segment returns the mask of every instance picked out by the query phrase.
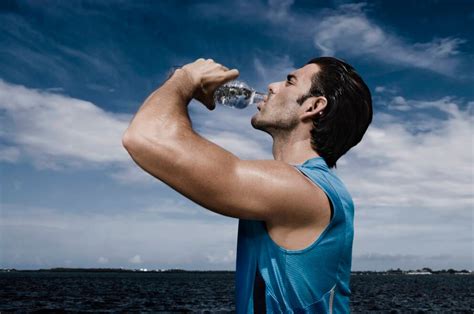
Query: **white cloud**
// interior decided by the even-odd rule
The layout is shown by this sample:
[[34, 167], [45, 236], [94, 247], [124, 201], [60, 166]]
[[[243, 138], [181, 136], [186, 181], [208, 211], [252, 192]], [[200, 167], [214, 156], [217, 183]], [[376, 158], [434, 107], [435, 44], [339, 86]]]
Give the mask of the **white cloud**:
[[282, 20], [286, 19], [290, 17], [290, 8], [293, 4], [295, 0], [269, 0], [268, 5], [269, 9], [267, 13], [267, 18], [274, 21], [277, 20]]
[[98, 164], [123, 163], [129, 159], [126, 152], [121, 145], [121, 136], [127, 127], [130, 116], [105, 111], [89, 102], [62, 95], [27, 88], [23, 86], [10, 84], [0, 80], [0, 109], [5, 110], [4, 124], [2, 128], [1, 136], [16, 144], [19, 149], [31, 158], [38, 167], [50, 167], [56, 169], [64, 167]]
[[18, 148], [14, 147], [5, 146], [0, 144], [0, 161], [9, 162], [15, 162], [19, 160], [20, 155], [20, 151]]
[[386, 87], [382, 86], [376, 86], [375, 91], [377, 93], [383, 93], [386, 89]]
[[190, 105], [193, 108], [190, 114], [195, 130], [203, 137], [227, 150], [242, 159], [273, 159], [271, 151], [272, 142], [271, 137], [262, 131], [253, 129], [250, 122], [252, 117], [258, 110], [254, 107], [249, 107], [245, 109], [238, 109], [220, 106], [211, 112], [204, 108], [205, 107], [194, 99]]
[[[418, 254], [399, 254], [391, 253], [383, 254], [373, 252], [375, 253], [370, 253], [360, 254], [353, 256], [353, 270], [374, 270], [379, 271], [391, 269], [413, 270], [420, 269], [424, 267], [428, 267], [434, 270], [447, 269], [451, 268], [460, 270], [463, 269], [471, 269], [465, 265], [469, 265], [471, 257], [467, 254], [463, 256], [455, 256], [443, 253], [439, 254], [422, 255]], [[362, 268], [361, 265], [365, 265]]]
[[400, 96], [395, 96], [397, 97], [393, 97], [392, 101], [389, 103], [388, 108], [391, 109], [402, 111], [408, 111], [412, 109], [413, 108], [409, 105], [407, 103], [404, 97]]
[[129, 260], [130, 263], [135, 264], [141, 264], [143, 263], [142, 259], [140, 255], [136, 255], [132, 257]]
[[375, 88], [375, 92], [379, 94], [395, 94], [397, 92], [398, 88], [394, 87], [380, 86], [376, 86]]
[[214, 264], [228, 264], [234, 262], [235, 262], [236, 257], [235, 252], [234, 250], [228, 250], [224, 255], [220, 254], [217, 253], [212, 255], [210, 254], [206, 255], [207, 259], [208, 259], [209, 263]]
[[[27, 88], [0, 80], [0, 107], [5, 113], [0, 116], [2, 124], [0, 131], [0, 139], [9, 140], [10, 146], [0, 146], [0, 160], [7, 162], [29, 161], [38, 169], [46, 169], [59, 171], [67, 169], [101, 169], [105, 166], [117, 167], [107, 174], [121, 183], [135, 184], [139, 183], [156, 184], [157, 180], [137, 166], [123, 147], [121, 139], [131, 120], [133, 115], [115, 113], [104, 110], [92, 103], [64, 95]], [[251, 109], [238, 112], [223, 108], [210, 112], [193, 100], [197, 118], [190, 114], [194, 123], [202, 126], [202, 135], [219, 143], [238, 156], [258, 159], [270, 156], [262, 148], [258, 132], [251, 133], [250, 119]], [[203, 117], [204, 123], [198, 120]], [[204, 110], [208, 116], [204, 118]]]
[[237, 133], [228, 131], [216, 132], [211, 132], [211, 131], [207, 134], [205, 133], [203, 134], [206, 138], [222, 147], [227, 150], [236, 154], [239, 158], [246, 159], [274, 159], [267, 151], [262, 148], [261, 144], [256, 141], [249, 138], [245, 138]]
[[193, 5], [193, 12], [197, 12], [198, 16], [211, 19], [214, 19], [218, 16], [224, 16], [230, 20], [237, 21], [241, 23], [244, 21], [248, 22], [263, 21], [273, 23], [281, 23], [293, 18], [290, 10], [295, 0], [271, 0], [263, 2], [264, 1], [245, 1], [244, 0], [231, 2], [226, 4], [225, 9], [213, 3], [198, 2]]
[[458, 46], [466, 42], [464, 39], [450, 37], [444, 38], [435, 38], [431, 41], [426, 43], [411, 43], [400, 36], [385, 30], [367, 17], [364, 10], [366, 3], [342, 5], [336, 10], [326, 15], [314, 26], [314, 44], [325, 55], [333, 55], [343, 53], [352, 56], [375, 59], [379, 62], [421, 68], [443, 74], [453, 75], [460, 61], [455, 57], [458, 53]]
[[[64, 266], [64, 259], [71, 259], [73, 267], [95, 267], [106, 263], [108, 267], [134, 268], [138, 264], [148, 269], [167, 268], [179, 268], [208, 270], [222, 269], [233, 270], [235, 266], [235, 259], [229, 251], [235, 251], [237, 236], [237, 220], [208, 212], [196, 205], [192, 206], [183, 200], [163, 199], [163, 203], [146, 206], [142, 209], [132, 208], [118, 212], [113, 210], [87, 214], [50, 208], [15, 205], [6, 203], [2, 204], [2, 218], [0, 222], [0, 267], [11, 267], [34, 269]], [[208, 256], [216, 257], [210, 260]]]
[[[406, 99], [398, 96], [398, 101], [408, 108], [410, 117], [377, 113], [363, 140], [344, 157], [346, 162], [336, 170], [347, 186], [353, 197], [355, 205], [355, 230], [354, 251], [358, 254], [368, 254], [372, 252], [383, 254], [409, 254], [429, 256], [439, 252], [458, 257], [458, 263], [472, 263], [469, 257], [474, 239], [472, 234], [474, 194], [474, 155], [472, 102], [466, 103], [447, 97], [432, 101], [423, 101]], [[442, 114], [446, 118], [438, 118]]]
[[262, 92], [268, 92], [268, 84], [275, 81], [280, 81], [286, 79], [287, 74], [291, 72], [296, 69], [290, 56], [286, 55], [280, 56], [274, 55], [272, 56], [265, 56], [266, 62], [262, 62], [261, 58], [257, 57], [254, 58], [254, 65], [257, 73], [260, 79], [259, 85]]
[[119, 183], [124, 184], [144, 184], [155, 185], [160, 182], [154, 177], [142, 169], [135, 163], [128, 159], [123, 165], [119, 166], [118, 171], [112, 171], [107, 174], [114, 179]]
[[[464, 109], [449, 97], [433, 101], [403, 100], [406, 106], [410, 106], [412, 115], [435, 108], [446, 114], [447, 118], [443, 119], [423, 115], [424, 121], [422, 131], [417, 119], [396, 118], [392, 115], [383, 114], [375, 115], [374, 120], [362, 142], [350, 151], [354, 162], [364, 166], [358, 169], [357, 176], [349, 175], [363, 195], [360, 199], [360, 206], [379, 206], [394, 205], [413, 208], [421, 206], [440, 211], [457, 211], [461, 208], [466, 208], [472, 203], [473, 157], [473, 127], [472, 104], [463, 104]], [[384, 181], [385, 185], [377, 184]]]
[[257, 24], [266, 23], [264, 33], [281, 38], [286, 45], [305, 44], [312, 40], [322, 55], [338, 56], [342, 54], [347, 56], [361, 58], [371, 62], [375, 60], [380, 63], [408, 67], [419, 68], [450, 76], [456, 73], [462, 61], [460, 56], [459, 47], [467, 41], [453, 36], [429, 38], [427, 42], [414, 42], [409, 39], [390, 30], [390, 26], [381, 25], [367, 17], [368, 7], [375, 6], [364, 3], [343, 4], [334, 9], [321, 8], [318, 12], [302, 13], [291, 10], [292, 1], [270, 1], [266, 3], [259, 1], [238, 1], [228, 6], [226, 10], [212, 4], [198, 4], [194, 7], [202, 17], [213, 19], [217, 16], [223, 16], [228, 19], [237, 20], [241, 23]]
[[107, 264], [109, 262], [108, 258], [101, 256], [100, 256], [97, 261], [99, 264]]
[[10, 142], [11, 146], [0, 148], [1, 156], [0, 160], [11, 162], [27, 161], [34, 165], [36, 169], [62, 171], [70, 169], [102, 169], [106, 166], [113, 166], [117, 168], [107, 174], [122, 183], [156, 183], [156, 179], [142, 171], [133, 161], [122, 145], [121, 139], [133, 115], [115, 113], [104, 110], [92, 103], [60, 94], [28, 88], [20, 85], [11, 84], [0, 79], [0, 108], [4, 112], [0, 117], [2, 124], [0, 130], [0, 138]]

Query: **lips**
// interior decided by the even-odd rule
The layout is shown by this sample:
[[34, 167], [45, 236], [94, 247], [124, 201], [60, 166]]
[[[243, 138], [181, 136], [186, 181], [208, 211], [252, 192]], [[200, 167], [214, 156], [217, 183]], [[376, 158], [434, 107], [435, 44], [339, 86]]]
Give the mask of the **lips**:
[[261, 110], [268, 100], [269, 98], [270, 93], [269, 95], [265, 95], [265, 97], [257, 104], [257, 108], [260, 112]]

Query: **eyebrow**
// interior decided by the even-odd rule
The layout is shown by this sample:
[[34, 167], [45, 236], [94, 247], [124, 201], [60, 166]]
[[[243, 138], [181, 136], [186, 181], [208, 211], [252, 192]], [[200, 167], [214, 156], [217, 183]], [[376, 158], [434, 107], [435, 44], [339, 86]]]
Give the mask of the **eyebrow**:
[[292, 78], [296, 80], [297, 82], [298, 80], [296, 76], [292, 74], [288, 74], [287, 76], [287, 80], [290, 81], [291, 81]]

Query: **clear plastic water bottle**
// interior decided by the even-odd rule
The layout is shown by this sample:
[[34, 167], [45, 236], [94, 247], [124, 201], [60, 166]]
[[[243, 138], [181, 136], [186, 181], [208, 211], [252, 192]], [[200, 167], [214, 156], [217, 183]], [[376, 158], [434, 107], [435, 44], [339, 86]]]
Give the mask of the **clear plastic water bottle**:
[[216, 105], [223, 105], [228, 106], [234, 108], [243, 109], [247, 107], [252, 104], [255, 105], [264, 99], [264, 97], [266, 94], [258, 92], [249, 87], [246, 83], [237, 80], [233, 80], [217, 88], [214, 93], [214, 101]]

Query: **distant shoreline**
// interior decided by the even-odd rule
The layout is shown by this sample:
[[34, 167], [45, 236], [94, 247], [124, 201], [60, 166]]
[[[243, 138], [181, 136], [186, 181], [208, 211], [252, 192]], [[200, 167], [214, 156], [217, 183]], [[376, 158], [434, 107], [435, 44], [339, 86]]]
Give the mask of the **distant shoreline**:
[[[123, 273], [235, 273], [235, 271], [225, 270], [195, 270], [173, 269], [148, 269], [144, 268], [138, 269], [112, 268], [70, 268], [59, 267], [55, 268], [31, 270], [27, 269], [23, 270], [19, 270], [12, 268], [6, 268], [0, 269], [0, 273], [7, 272], [79, 272], [102, 273], [118, 272]], [[424, 269], [410, 270], [392, 269], [385, 271], [352, 271], [351, 275], [360, 275], [373, 274], [382, 275], [393, 274], [416, 275], [429, 275], [442, 274], [465, 275], [473, 275], [472, 270], [456, 270], [452, 269], [444, 270], [433, 270], [429, 268], [422, 268]]]

